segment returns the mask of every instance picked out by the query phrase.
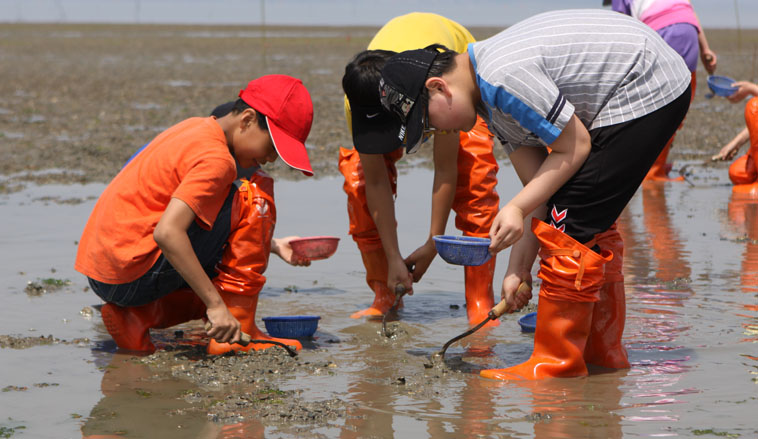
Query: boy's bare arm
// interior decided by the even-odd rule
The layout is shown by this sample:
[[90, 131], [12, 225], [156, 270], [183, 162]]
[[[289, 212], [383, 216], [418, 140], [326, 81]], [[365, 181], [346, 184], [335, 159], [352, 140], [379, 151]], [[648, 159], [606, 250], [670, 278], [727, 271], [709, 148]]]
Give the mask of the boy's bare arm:
[[701, 29], [698, 33], [698, 40], [700, 52], [701, 61], [704, 67], [709, 74], [713, 74], [715, 72], [717, 65], [717, 57], [716, 53], [711, 50], [705, 34], [704, 30]]
[[457, 179], [457, 158], [460, 139], [459, 134], [455, 133], [444, 134], [438, 133], [434, 135], [434, 168], [435, 172], [433, 186], [431, 215], [429, 236], [426, 242], [405, 259], [406, 266], [414, 267], [413, 276], [415, 282], [419, 281], [427, 270], [437, 253], [432, 236], [445, 234], [446, 226], [455, 195]]
[[393, 290], [397, 284], [404, 284], [408, 293], [412, 295], [412, 279], [400, 253], [396, 229], [396, 221], [393, 196], [383, 154], [360, 154], [361, 165], [364, 172], [367, 205], [378, 231], [388, 262], [388, 286]]
[[[491, 251], [497, 252], [506, 248], [515, 243], [523, 235], [524, 218], [540, 206], [545, 204], [550, 197], [572, 176], [577, 172], [588, 156], [591, 148], [591, 139], [588, 131], [574, 114], [557, 139], [550, 145], [551, 151], [532, 178], [517, 195], [500, 210], [493, 224], [490, 234], [492, 240]], [[510, 155], [513, 161], [518, 159], [517, 151]]]
[[718, 154], [712, 156], [711, 161], [719, 161], [728, 160], [734, 157], [737, 153], [741, 146], [745, 144], [749, 139], [749, 132], [747, 128], [745, 128], [733, 138], [725, 145], [721, 149]]
[[157, 225], [153, 235], [157, 244], [167, 259], [192, 289], [201, 299], [207, 307], [207, 315], [212, 327], [207, 334], [220, 342], [231, 342], [238, 341], [240, 336], [240, 324], [230, 313], [213, 284], [203, 269], [193, 249], [187, 233], [189, 227], [195, 219], [195, 213], [186, 203], [179, 199], [172, 198]]
[[[518, 287], [524, 280], [531, 285], [531, 269], [536, 258], [539, 246], [539, 242], [531, 231], [530, 226], [532, 217], [543, 219], [546, 214], [546, 208], [544, 204], [534, 210], [531, 215], [526, 216], [524, 222], [524, 234], [513, 246], [511, 250], [507, 270], [503, 280], [501, 291], [501, 298], [506, 299], [507, 306], [506, 311], [512, 312], [525, 306], [531, 298], [531, 294], [517, 294]], [[523, 185], [527, 184], [534, 176], [541, 166], [547, 156], [547, 148], [522, 147], [513, 152], [510, 158], [516, 172]]]

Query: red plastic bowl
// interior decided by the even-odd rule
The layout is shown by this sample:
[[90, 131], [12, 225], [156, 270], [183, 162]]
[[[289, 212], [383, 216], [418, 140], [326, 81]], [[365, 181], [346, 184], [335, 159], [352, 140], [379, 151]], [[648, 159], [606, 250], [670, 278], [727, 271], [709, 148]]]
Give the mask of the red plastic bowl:
[[334, 254], [337, 248], [340, 238], [329, 236], [316, 236], [312, 237], [308, 237], [295, 239], [289, 241], [295, 255], [312, 260], [316, 260], [325, 259]]

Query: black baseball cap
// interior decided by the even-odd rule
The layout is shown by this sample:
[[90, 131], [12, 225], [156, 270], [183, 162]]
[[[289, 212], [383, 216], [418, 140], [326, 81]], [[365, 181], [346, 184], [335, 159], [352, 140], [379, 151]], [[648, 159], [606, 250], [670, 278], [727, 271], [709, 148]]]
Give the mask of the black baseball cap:
[[[379, 84], [381, 107], [352, 107], [353, 140], [359, 152], [375, 153], [383, 153], [405, 146], [408, 153], [414, 152], [421, 142], [424, 127], [425, 105], [419, 102], [431, 65], [439, 53], [436, 49], [427, 48], [407, 51], [394, 55], [387, 60], [381, 71], [382, 77]], [[383, 149], [375, 152], [368, 151], [366, 147], [370, 149]]]

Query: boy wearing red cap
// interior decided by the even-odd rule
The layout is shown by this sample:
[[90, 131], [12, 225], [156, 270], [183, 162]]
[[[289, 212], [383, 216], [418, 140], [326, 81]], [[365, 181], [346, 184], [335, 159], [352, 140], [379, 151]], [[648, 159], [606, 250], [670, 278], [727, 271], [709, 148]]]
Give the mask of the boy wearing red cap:
[[411, 143], [421, 137], [428, 126], [438, 129], [470, 129], [481, 115], [502, 143], [524, 187], [499, 212], [490, 231], [492, 253], [513, 245], [501, 293], [511, 312], [527, 304], [532, 293], [516, 293], [521, 282], [531, 282], [531, 269], [539, 250], [541, 282], [534, 349], [529, 361], [506, 369], [483, 370], [480, 375], [496, 379], [532, 379], [588, 375], [586, 362], [609, 368], [630, 367], [621, 339], [625, 320], [624, 290], [615, 288], [622, 265], [608, 266], [618, 253], [620, 240], [604, 237], [635, 192], [655, 160], [686, 114], [691, 97], [690, 74], [682, 58], [651, 29], [633, 18], [606, 10], [569, 10], [544, 13], [525, 20], [488, 39], [470, 44], [463, 54], [431, 48], [404, 52], [391, 57], [382, 69], [381, 103], [403, 124]]
[[[498, 166], [493, 153], [493, 137], [481, 118], [469, 132], [436, 133], [433, 140], [434, 170], [430, 231], [425, 243], [404, 259], [399, 252], [394, 205], [397, 172], [395, 163], [403, 157], [403, 150], [412, 154], [422, 142], [405, 142], [398, 123], [395, 129], [377, 133], [373, 127], [385, 125], [387, 118], [376, 93], [383, 64], [396, 51], [415, 49], [433, 44], [443, 44], [455, 51], [464, 51], [467, 44], [475, 41], [469, 31], [459, 24], [439, 15], [428, 13], [410, 13], [391, 20], [380, 29], [370, 43], [367, 50], [358, 54], [346, 67], [342, 82], [346, 97], [346, 117], [353, 136], [355, 149], [340, 148], [339, 167], [345, 178], [344, 189], [348, 197], [350, 232], [360, 251], [366, 271], [366, 281], [375, 294], [371, 307], [354, 313], [351, 317], [380, 316], [388, 312], [395, 301], [395, 288], [402, 284], [412, 294], [412, 283], [420, 280], [436, 255], [432, 236], [444, 234], [450, 209], [456, 212], [456, 227], [469, 236], [486, 237], [498, 209], [499, 198], [495, 189]], [[493, 280], [495, 261], [494, 257], [483, 265], [464, 267], [466, 308], [470, 323], [476, 324], [483, 320], [494, 304]], [[497, 325], [499, 321], [493, 320], [489, 326]]]
[[[274, 214], [272, 180], [259, 170], [248, 179], [238, 180], [238, 168], [254, 168], [281, 157], [287, 164], [309, 176], [313, 174], [304, 144], [312, 124], [313, 108], [309, 93], [298, 79], [283, 75], [267, 75], [252, 81], [241, 91], [232, 111], [222, 117], [189, 118], [161, 133], [128, 162], [101, 194], [85, 227], [79, 244], [75, 268], [87, 276], [93, 291], [107, 303], [101, 308], [105, 326], [120, 348], [151, 353], [155, 348], [150, 340], [149, 329], [169, 327], [189, 320], [206, 317], [211, 326], [207, 334], [214, 339], [208, 347], [212, 354], [242, 347], [227, 343], [240, 341], [240, 330], [256, 338], [265, 338], [255, 327], [254, 318], [258, 292], [266, 280], [263, 276], [270, 249], [289, 262], [300, 266], [308, 262], [293, 259], [287, 239], [273, 240]], [[296, 341], [284, 340], [287, 344], [301, 347]]]

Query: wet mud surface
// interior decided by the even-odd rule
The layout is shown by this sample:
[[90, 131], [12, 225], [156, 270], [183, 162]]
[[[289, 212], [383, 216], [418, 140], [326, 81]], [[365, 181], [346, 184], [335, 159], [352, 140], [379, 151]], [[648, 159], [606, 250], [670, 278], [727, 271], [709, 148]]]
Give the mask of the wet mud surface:
[[[313, 97], [315, 117], [308, 143], [310, 157], [317, 176], [335, 175], [338, 147], [351, 147], [351, 139], [345, 125], [340, 81], [346, 63], [356, 53], [365, 48], [376, 29], [372, 28], [271, 28], [262, 34], [254, 28], [167, 26], [39, 25], [0, 24], [3, 44], [0, 91], [0, 153], [4, 158], [0, 165], [0, 192], [17, 191], [26, 184], [108, 182], [132, 153], [164, 129], [188, 117], [207, 115], [217, 105], [233, 99], [248, 80], [269, 73], [286, 73], [302, 79]], [[698, 95], [677, 143], [686, 146], [672, 150], [672, 157], [704, 159], [743, 127], [741, 108], [718, 98], [707, 103], [703, 97], [706, 91], [705, 74], [698, 72]], [[708, 33], [711, 45], [719, 54], [719, 73], [738, 79], [756, 78], [756, 58], [753, 48], [758, 42], [758, 31], [744, 31], [738, 36], [734, 30], [713, 30]], [[302, 176], [279, 162], [266, 167], [272, 176], [297, 180]], [[499, 29], [471, 29], [477, 39], [491, 36]], [[428, 164], [430, 153], [426, 147], [414, 159]], [[498, 159], [506, 158], [498, 147]]]
[[[0, 24], [0, 204], [8, 232], [0, 238], [6, 254], [0, 267], [7, 301], [0, 320], [1, 405], [8, 410], [0, 424], [0, 437], [61, 437], [59, 425], [71, 436], [164, 437], [226, 438], [235, 437], [609, 437], [667, 435], [756, 436], [751, 409], [758, 370], [755, 264], [758, 260], [757, 205], [731, 199], [725, 164], [706, 160], [744, 126], [742, 107], [717, 98], [706, 101], [705, 72], [698, 70], [698, 92], [670, 155], [675, 174], [681, 170], [692, 184], [642, 188], [624, 216], [628, 318], [625, 338], [633, 365], [631, 370], [593, 375], [587, 379], [525, 385], [494, 383], [477, 377], [481, 369], [516, 364], [529, 357], [533, 336], [518, 331], [517, 318], [535, 310], [536, 297], [522, 312], [502, 317], [500, 327], [482, 330], [451, 345], [442, 361], [431, 358], [447, 341], [467, 330], [461, 273], [437, 259], [403, 310], [386, 322], [392, 337], [382, 335], [380, 321], [355, 321], [346, 316], [371, 302], [359, 256], [348, 235], [341, 182], [337, 176], [337, 147], [351, 145], [344, 121], [340, 80], [344, 64], [367, 44], [376, 29], [357, 28], [301, 29], [270, 28], [264, 38], [247, 28], [206, 28], [175, 26], [77, 26]], [[133, 152], [165, 128], [185, 118], [209, 113], [216, 105], [231, 100], [250, 78], [269, 73], [286, 73], [302, 78], [312, 94], [316, 113], [308, 147], [317, 179], [307, 187], [295, 185], [302, 177], [279, 162], [266, 167], [277, 179], [278, 234], [331, 234], [343, 237], [338, 254], [303, 271], [272, 261], [259, 315], [319, 314], [323, 317], [316, 335], [294, 359], [280, 349], [208, 358], [200, 322], [152, 333], [159, 350], [146, 358], [118, 352], [100, 322], [97, 300], [71, 266], [78, 238], [97, 194]], [[719, 73], [739, 79], [758, 79], [758, 31], [710, 31], [708, 37], [719, 56]], [[419, 201], [428, 199], [428, 187], [398, 200], [399, 237], [410, 246], [428, 232], [428, 214], [417, 214]], [[430, 181], [428, 148], [399, 165], [412, 184], [402, 187], [403, 195]], [[499, 147], [501, 198], [512, 196], [518, 183]], [[495, 30], [475, 29], [477, 37], [490, 36]], [[505, 264], [502, 258], [496, 276], [496, 291]], [[41, 422], [38, 412], [53, 413]]]

